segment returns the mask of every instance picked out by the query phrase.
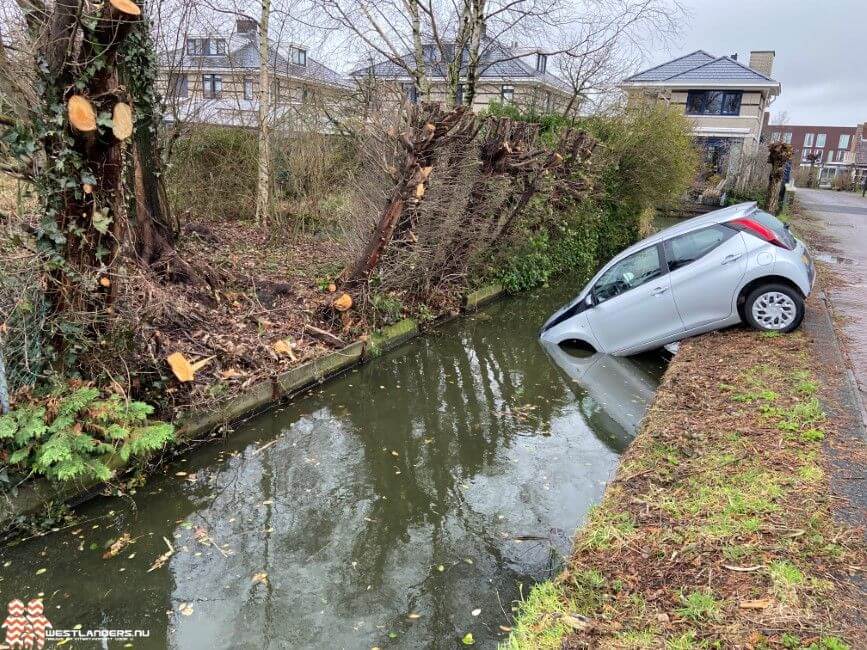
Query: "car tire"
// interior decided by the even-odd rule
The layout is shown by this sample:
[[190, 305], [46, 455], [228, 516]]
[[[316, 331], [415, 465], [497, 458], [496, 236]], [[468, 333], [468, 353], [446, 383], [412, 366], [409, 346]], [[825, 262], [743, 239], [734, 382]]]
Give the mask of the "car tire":
[[760, 286], [752, 291], [747, 297], [743, 307], [746, 321], [752, 328], [762, 331], [774, 331], [782, 333], [787, 333], [793, 331], [799, 327], [805, 315], [805, 301], [802, 295], [796, 290], [786, 285], [773, 283]]

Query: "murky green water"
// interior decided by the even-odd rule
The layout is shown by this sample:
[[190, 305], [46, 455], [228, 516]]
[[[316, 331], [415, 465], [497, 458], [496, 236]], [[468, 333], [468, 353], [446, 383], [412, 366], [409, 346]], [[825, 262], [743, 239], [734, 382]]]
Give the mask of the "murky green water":
[[[660, 356], [635, 360], [572, 356], [558, 349], [547, 355], [535, 336], [542, 321], [578, 287], [563, 287], [504, 302], [399, 349], [289, 405], [245, 423], [225, 442], [198, 449], [126, 498], [100, 498], [78, 509], [87, 523], [2, 551], [0, 602], [44, 594], [47, 616], [55, 628], [137, 628], [150, 630], [150, 638], [134, 641], [134, 648], [281, 648], [460, 647], [460, 638], [471, 631], [479, 647], [494, 647], [510, 620], [512, 602], [534, 581], [555, 571], [576, 526], [602, 494], [665, 365]], [[102, 559], [106, 544], [127, 531], [135, 541], [112, 559]], [[161, 569], [147, 571], [167, 548], [164, 536], [176, 550]]]

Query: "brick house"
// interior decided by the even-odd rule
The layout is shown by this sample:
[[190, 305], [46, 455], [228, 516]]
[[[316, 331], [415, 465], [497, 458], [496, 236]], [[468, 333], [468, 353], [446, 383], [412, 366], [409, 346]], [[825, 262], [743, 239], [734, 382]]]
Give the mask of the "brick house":
[[[532, 109], [542, 112], [556, 112], [565, 108], [570, 98], [570, 87], [565, 81], [548, 71], [549, 56], [539, 51], [521, 51], [490, 41], [481, 54], [480, 71], [472, 106], [473, 111], [483, 110], [492, 102], [512, 104], [524, 109]], [[372, 83], [388, 99], [395, 101], [408, 100], [414, 102], [424, 99], [436, 102], [445, 102], [448, 90], [446, 73], [454, 48], [444, 47], [445, 55], [439, 46], [433, 43], [423, 45], [426, 75], [430, 83], [430, 97], [418, 98], [413, 80], [408, 76], [405, 67], [414, 67], [414, 55], [410, 52], [403, 55], [404, 65], [388, 60], [362, 66], [350, 73], [350, 77], [358, 84]], [[458, 105], [463, 103], [464, 94], [461, 82], [455, 100]], [[466, 70], [466, 63], [463, 64], [462, 75]]]
[[691, 122], [696, 140], [703, 152], [705, 165], [711, 171], [724, 175], [733, 170], [742, 156], [755, 150], [759, 146], [765, 114], [771, 101], [782, 92], [780, 83], [771, 77], [775, 53], [771, 51], [751, 51], [749, 66], [737, 60], [737, 53], [730, 56], [717, 56], [699, 50], [627, 77], [620, 85], [627, 95], [627, 107], [649, 102], [662, 102], [683, 112]]
[[852, 181], [860, 181], [867, 169], [867, 145], [864, 141], [865, 124], [853, 126], [782, 125], [765, 124], [763, 138], [770, 142], [783, 141], [793, 146], [793, 172], [810, 168], [809, 154], [813, 154], [818, 157], [813, 165], [817, 168], [816, 177], [820, 185], [829, 185], [842, 176]]
[[[176, 119], [232, 126], [255, 127], [258, 123], [259, 56], [257, 24], [249, 19], [238, 19], [233, 34], [186, 34], [182, 48], [163, 53], [159, 61], [158, 87], [167, 100], [169, 121]], [[307, 48], [299, 44], [270, 44], [270, 60], [272, 118], [276, 124], [321, 113], [323, 107], [335, 104], [351, 90], [341, 74], [308, 56]]]

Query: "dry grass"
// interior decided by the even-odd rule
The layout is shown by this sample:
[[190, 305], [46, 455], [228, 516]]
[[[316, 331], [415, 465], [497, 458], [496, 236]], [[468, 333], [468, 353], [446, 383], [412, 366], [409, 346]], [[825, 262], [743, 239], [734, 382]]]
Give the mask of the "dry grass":
[[820, 405], [821, 389], [811, 356], [810, 343], [803, 333], [776, 337], [740, 330], [706, 336], [686, 342], [670, 368], [638, 438], [633, 443], [603, 501], [577, 535], [569, 567], [553, 582], [536, 587], [521, 607], [509, 648], [713, 648], [821, 648], [866, 647], [857, 612], [861, 602], [848, 577], [865, 565], [864, 547], [859, 532], [841, 527], [833, 519], [822, 440], [835, 437], [835, 421], [826, 416]]

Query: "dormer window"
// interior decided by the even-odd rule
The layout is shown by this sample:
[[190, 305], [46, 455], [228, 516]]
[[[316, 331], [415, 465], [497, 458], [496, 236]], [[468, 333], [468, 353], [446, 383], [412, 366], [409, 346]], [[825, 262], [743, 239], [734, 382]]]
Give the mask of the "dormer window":
[[546, 71], [548, 54], [537, 53], [536, 60], [536, 70], [541, 73], [547, 72]]
[[187, 53], [191, 55], [200, 56], [204, 56], [225, 55], [227, 51], [226, 40], [222, 38], [187, 38]]
[[294, 47], [290, 47], [290, 59], [291, 63], [297, 65], [302, 66], [306, 66], [307, 58], [307, 54], [305, 49]]

